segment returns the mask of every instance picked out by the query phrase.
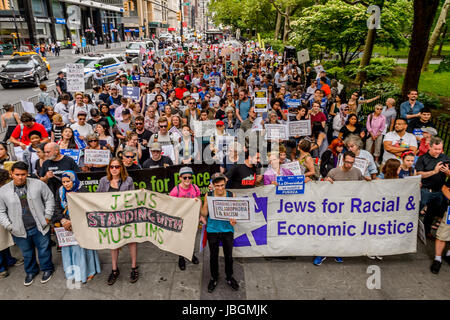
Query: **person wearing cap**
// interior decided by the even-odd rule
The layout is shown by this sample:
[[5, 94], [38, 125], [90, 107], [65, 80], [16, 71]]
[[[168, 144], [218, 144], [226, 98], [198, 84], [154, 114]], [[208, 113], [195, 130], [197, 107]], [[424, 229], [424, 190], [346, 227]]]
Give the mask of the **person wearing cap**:
[[[180, 183], [171, 190], [169, 194], [170, 196], [180, 198], [191, 198], [196, 199], [196, 202], [200, 200], [201, 193], [199, 187], [192, 183], [193, 175], [194, 175], [193, 170], [189, 167], [181, 167], [179, 173]], [[186, 270], [186, 265], [185, 258], [179, 255], [178, 267], [179, 265], [180, 270]], [[192, 258], [192, 263], [199, 264], [198, 258], [194, 254]]]
[[60, 71], [57, 73], [57, 77], [55, 80], [56, 89], [59, 95], [58, 98], [58, 103], [60, 100], [62, 95], [65, 94], [69, 94], [70, 98], [72, 98], [71, 94], [68, 92], [67, 91], [67, 83], [65, 79], [64, 78], [64, 72]]
[[116, 128], [117, 126], [117, 131], [116, 136], [118, 139], [123, 140], [126, 138], [127, 132], [131, 131], [131, 111], [126, 108], [121, 111], [121, 120], [117, 121]]
[[110, 92], [106, 102], [108, 106], [110, 109], [114, 109], [116, 107], [111, 108], [112, 105], [118, 106], [121, 105], [121, 100], [122, 96], [119, 94], [120, 92], [118, 88], [118, 85], [114, 84], [113, 83], [110, 87]]
[[213, 134], [210, 138], [210, 150], [214, 152], [215, 156], [216, 159], [220, 159], [220, 160], [224, 157], [223, 150], [224, 149], [226, 149], [227, 141], [228, 141], [226, 137], [230, 137], [229, 136], [228, 132], [225, 131], [225, 126], [223, 121], [219, 119], [216, 123], [216, 129]]
[[77, 119], [78, 119], [77, 123], [72, 124], [70, 127], [73, 131], [77, 130], [79, 134], [79, 138], [83, 140], [85, 140], [87, 136], [94, 133], [94, 131], [91, 125], [86, 123], [87, 115], [88, 114], [84, 111], [79, 111], [77, 115]]
[[420, 141], [417, 156], [421, 156], [425, 154], [429, 151], [430, 147], [430, 143], [431, 137], [433, 137], [437, 135], [437, 130], [431, 127], [421, 128], [422, 134], [422, 138]]
[[173, 164], [172, 160], [169, 157], [162, 155], [162, 150], [161, 145], [159, 142], [155, 142], [150, 145], [150, 158], [145, 161], [142, 166], [144, 168], [152, 168], [163, 167], [172, 166]]
[[225, 261], [225, 267], [226, 283], [235, 291], [239, 289], [239, 285], [233, 276], [233, 259], [232, 255], [234, 236], [234, 226], [236, 223], [236, 219], [229, 219], [229, 221], [212, 219], [208, 214], [208, 197], [234, 197], [233, 193], [225, 188], [227, 181], [226, 176], [221, 173], [216, 173], [212, 175], [211, 180], [214, 189], [205, 196], [203, 205], [201, 209], [201, 222], [206, 225], [206, 229], [209, 249], [210, 251], [210, 269], [211, 277], [208, 286], [208, 292], [212, 293], [218, 284], [219, 276], [219, 247], [221, 242], [222, 244]]

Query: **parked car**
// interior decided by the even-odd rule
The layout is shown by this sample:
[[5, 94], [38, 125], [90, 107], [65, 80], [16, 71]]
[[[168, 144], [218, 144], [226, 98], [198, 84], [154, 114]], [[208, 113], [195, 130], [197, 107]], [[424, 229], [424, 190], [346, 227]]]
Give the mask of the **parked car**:
[[38, 54], [22, 55], [15, 56], [8, 61], [6, 65], [2, 65], [2, 69], [0, 72], [0, 83], [5, 88], [22, 85], [30, 85], [39, 86], [42, 80], [47, 80], [49, 72], [45, 61]]
[[[97, 70], [101, 71], [103, 80], [107, 82], [115, 78], [121, 68], [125, 69], [126, 63], [125, 59], [122, 54], [90, 54], [81, 57], [73, 63], [82, 63], [84, 66], [84, 70], [85, 88], [92, 88], [94, 84], [93, 76]], [[66, 67], [61, 70], [66, 74]]]

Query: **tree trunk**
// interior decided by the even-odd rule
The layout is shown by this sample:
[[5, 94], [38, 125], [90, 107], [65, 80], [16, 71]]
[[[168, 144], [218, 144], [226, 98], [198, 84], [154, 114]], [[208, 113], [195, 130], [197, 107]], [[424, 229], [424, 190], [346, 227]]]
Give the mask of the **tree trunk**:
[[437, 52], [437, 56], [440, 57], [441, 57], [442, 48], [446, 38], [445, 39], [448, 27], [448, 25], [446, 24], [443, 30], [441, 38], [439, 47]]
[[291, 6], [287, 5], [284, 17], [285, 18], [284, 25], [283, 43], [284, 44], [286, 44], [289, 32], [290, 32], [290, 16]]
[[281, 12], [277, 12], [277, 17], [275, 31], [274, 39], [277, 40], [278, 40], [278, 39], [280, 32], [282, 17], [280, 13]]
[[[369, 65], [373, 50], [376, 34], [376, 30], [375, 28], [373, 29], [369, 29], [368, 33], [367, 34], [363, 55], [360, 62], [360, 66], [359, 66], [361, 69]], [[364, 82], [367, 78], [367, 72], [365, 71], [361, 71], [357, 74], [356, 81], [360, 82], [360, 81]]]
[[413, 29], [412, 31], [410, 48], [408, 56], [408, 63], [402, 89], [402, 96], [403, 100], [407, 99], [408, 90], [417, 90], [421, 73], [422, 67], [428, 46], [429, 35], [436, 13], [439, 4], [439, 0], [414, 0], [414, 10]]
[[445, 24], [446, 20], [447, 13], [450, 6], [450, 0], [446, 0], [443, 6], [439, 17], [429, 41], [428, 47], [424, 61], [422, 69], [422, 72], [427, 70], [429, 62], [431, 59], [434, 48], [441, 32], [442, 26]]

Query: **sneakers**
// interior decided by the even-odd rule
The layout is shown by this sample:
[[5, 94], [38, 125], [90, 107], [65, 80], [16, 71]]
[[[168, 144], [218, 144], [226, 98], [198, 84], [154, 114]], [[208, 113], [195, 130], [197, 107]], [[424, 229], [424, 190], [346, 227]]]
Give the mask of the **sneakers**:
[[45, 271], [42, 277], [41, 282], [43, 284], [47, 282], [51, 279], [53, 275], [53, 271]]
[[137, 281], [139, 277], [138, 267], [136, 267], [131, 269], [130, 279], [130, 283], [133, 283], [137, 282]]
[[374, 260], [376, 259], [381, 261], [382, 259], [383, 261], [383, 257], [379, 256], [367, 256], [369, 259]]
[[27, 274], [24, 281], [24, 286], [28, 286], [32, 284], [34, 280], [34, 277], [38, 274]]
[[18, 267], [16, 266], [20, 266], [24, 264], [24, 260], [23, 258], [19, 258], [13, 266]]
[[226, 280], [227, 284], [235, 291], [239, 290], [239, 285], [236, 280], [232, 277], [228, 280]]
[[336, 257], [334, 258], [335, 262], [339, 263], [343, 263], [343, 258], [341, 257]]
[[199, 264], [199, 259], [194, 255], [193, 254], [192, 263], [195, 264]]
[[178, 265], [180, 269], [180, 270], [184, 271], [186, 268], [186, 263], [184, 257], [181, 257], [180, 255]]
[[449, 265], [450, 263], [450, 256], [443, 256], [443, 260], [447, 262]]
[[6, 270], [2, 272], [0, 272], [0, 279], [3, 279], [9, 276], [9, 272]]
[[326, 257], [318, 256], [314, 259], [313, 263], [314, 265], [319, 266], [323, 263], [322, 262], [326, 259]]
[[108, 278], [107, 283], [109, 285], [113, 285], [116, 281], [118, 278], [120, 274], [120, 273], [119, 269], [115, 270], [112, 270], [112, 271]]
[[430, 267], [430, 271], [434, 274], [438, 274], [440, 270], [442, 262], [438, 261], [439, 260], [434, 260], [431, 266]]
[[213, 292], [217, 285], [217, 281], [213, 279], [211, 279], [208, 285], [208, 292], [211, 293]]

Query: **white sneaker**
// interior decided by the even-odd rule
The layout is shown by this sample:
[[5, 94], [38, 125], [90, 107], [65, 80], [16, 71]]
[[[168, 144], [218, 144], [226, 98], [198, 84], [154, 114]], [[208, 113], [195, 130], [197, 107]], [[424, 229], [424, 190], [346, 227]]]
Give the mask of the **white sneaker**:
[[381, 261], [382, 259], [383, 261], [383, 257], [379, 256], [366, 256], [370, 259], [375, 260], [376, 259]]

